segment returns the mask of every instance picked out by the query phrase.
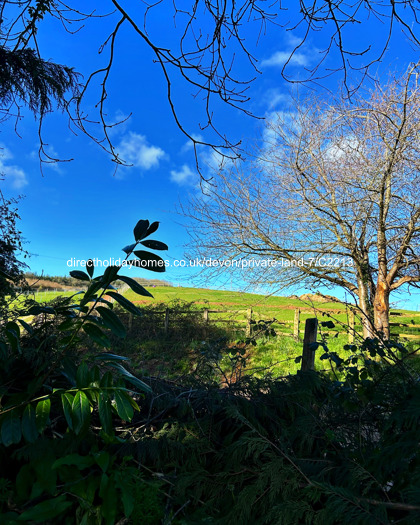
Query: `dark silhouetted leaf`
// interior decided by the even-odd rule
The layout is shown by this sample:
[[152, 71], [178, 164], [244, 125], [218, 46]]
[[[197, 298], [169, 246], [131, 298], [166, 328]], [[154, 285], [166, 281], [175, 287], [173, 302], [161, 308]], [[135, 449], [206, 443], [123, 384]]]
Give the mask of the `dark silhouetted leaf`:
[[119, 276], [119, 279], [129, 285], [132, 290], [139, 295], [152, 297], [154, 296], [146, 289], [138, 283], [138, 282], [131, 278], [126, 276]]
[[119, 270], [121, 266], [119, 265], [115, 265], [111, 266], [108, 266], [105, 270], [103, 277], [103, 282], [108, 283], [106, 284], [113, 282], [117, 276]]
[[133, 231], [135, 240], [138, 241], [146, 237], [148, 233], [147, 232], [150, 224], [148, 220], [139, 220], [135, 227]]
[[15, 410], [11, 410], [11, 411], [7, 413], [2, 421], [1, 430], [1, 440], [3, 444], [7, 447], [13, 444], [19, 443], [21, 439], [21, 424], [20, 419]]
[[126, 333], [126, 329], [120, 320], [114, 312], [107, 308], [99, 305], [96, 309], [100, 314], [103, 322], [108, 328], [112, 330], [113, 333], [119, 337], [125, 337]]
[[107, 292], [107, 295], [115, 299], [123, 308], [129, 312], [134, 314], [135, 315], [141, 315], [141, 311], [132, 303], [123, 296], [120, 294], [115, 292], [109, 291], [111, 292]]
[[159, 227], [159, 221], [154, 221], [149, 227], [147, 231], [147, 235], [145, 236], [148, 236], [155, 232]]
[[118, 363], [109, 363], [109, 366], [116, 368], [125, 379], [142, 390], [151, 393], [152, 389], [145, 383], [136, 377], [128, 371], [121, 365]]
[[113, 432], [112, 421], [112, 417], [111, 402], [106, 392], [100, 392], [98, 405], [99, 415], [100, 421], [103, 429], [106, 434], [111, 435]]
[[25, 511], [20, 515], [17, 521], [30, 522], [50, 523], [52, 519], [57, 517], [73, 504], [71, 501], [67, 501], [65, 495], [59, 495], [61, 496], [44, 501]]
[[18, 319], [18, 321], [25, 329], [28, 333], [32, 335], [33, 333], [33, 328], [27, 323], [21, 319]]
[[168, 246], [164, 243], [159, 241], [153, 240], [144, 240], [146, 241], [141, 241], [141, 244], [148, 248], [155, 250], [168, 250]]
[[99, 327], [93, 324], [89, 323], [90, 324], [85, 324], [83, 325], [83, 329], [89, 336], [94, 341], [99, 345], [108, 348], [111, 344], [108, 338], [102, 331]]
[[159, 256], [155, 254], [145, 251], [141, 250], [137, 250], [133, 253], [140, 259], [140, 267], [151, 271], [160, 272], [165, 272], [166, 268], [165, 267], [165, 261]]
[[88, 386], [89, 380], [88, 382], [89, 376], [89, 370], [87, 364], [84, 362], [78, 366], [76, 374], [76, 384], [78, 388], [83, 388], [87, 386]]
[[86, 264], [86, 270], [90, 277], [92, 278], [94, 273], [94, 261], [91, 259], [89, 259]]
[[22, 418], [22, 433], [26, 441], [33, 443], [37, 438], [39, 434], [37, 429], [36, 422], [36, 414], [35, 409], [33, 405], [30, 404], [25, 407]]
[[89, 275], [82, 271], [78, 270], [74, 270], [70, 272], [70, 276], [76, 279], [86, 281], [90, 281], [90, 279]]
[[96, 462], [92, 456], [83, 456], [76, 453], [72, 453], [58, 459], [54, 462], [51, 468], [56, 469], [63, 465], [72, 465], [77, 466], [81, 470], [82, 470], [91, 466]]

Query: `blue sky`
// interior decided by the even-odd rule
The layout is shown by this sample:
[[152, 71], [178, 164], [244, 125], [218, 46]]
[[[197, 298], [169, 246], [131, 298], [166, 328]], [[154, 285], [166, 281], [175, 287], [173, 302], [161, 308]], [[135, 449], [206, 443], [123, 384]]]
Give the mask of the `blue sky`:
[[[169, 244], [169, 260], [184, 258], [184, 246], [188, 239], [188, 222], [175, 210], [190, 194], [200, 192], [192, 146], [174, 123], [166, 97], [166, 87], [159, 66], [153, 62], [153, 54], [128, 26], [120, 36], [108, 90], [107, 113], [112, 122], [131, 114], [131, 119], [112, 131], [112, 139], [122, 157], [134, 166], [116, 169], [107, 154], [82, 133], [75, 135], [68, 130], [66, 117], [57, 113], [50, 114], [45, 120], [44, 137], [50, 153], [63, 159], [73, 158], [72, 162], [44, 165], [41, 174], [37, 152], [38, 147], [37, 122], [27, 112], [17, 125], [17, 134], [12, 120], [2, 124], [0, 131], [0, 144], [3, 149], [0, 167], [5, 176], [2, 188], [7, 196], [25, 195], [19, 206], [22, 234], [28, 242], [26, 249], [33, 254], [29, 262], [30, 268], [37, 273], [67, 275], [70, 269], [67, 264], [68, 259], [118, 258], [122, 255], [121, 248], [132, 241], [132, 229], [139, 218], [161, 221], [161, 227], [153, 237]], [[255, 47], [258, 25], [250, 25], [244, 33], [261, 71], [249, 90], [250, 101], [246, 107], [261, 118], [281, 109], [288, 99], [292, 87], [281, 78], [281, 68], [302, 33], [300, 28], [290, 33], [277, 26], [270, 26]], [[85, 28], [73, 36], [64, 35], [59, 25], [46, 19], [39, 31], [39, 42], [42, 54], [56, 62], [70, 65], [86, 76], [103, 58], [97, 50], [118, 18], [112, 17], [88, 21]], [[262, 134], [263, 121], [248, 117], [239, 111], [216, 103], [214, 107], [215, 123], [233, 142], [239, 140], [248, 141]], [[199, 129], [199, 121], [203, 122], [203, 108], [200, 97], [193, 98], [193, 89], [176, 80], [173, 85], [178, 112], [188, 131], [211, 141], [212, 135]], [[419, 58], [403, 34], [396, 33], [382, 62], [375, 70], [383, 76], [389, 70], [404, 71], [410, 61]], [[306, 67], [312, 66], [327, 42], [323, 33], [314, 33], [294, 56], [288, 71], [295, 78], [302, 78]], [[171, 48], [178, 39], [168, 5], [154, 11], [150, 20], [151, 36], [162, 39]], [[362, 48], [367, 45], [378, 46], [383, 38], [383, 28], [379, 22], [371, 20], [368, 27], [352, 28], [347, 35], [352, 43]], [[193, 272], [187, 269], [171, 269], [161, 276], [180, 285], [190, 285]], [[244, 59], [238, 57], [235, 71], [245, 79], [255, 75]], [[339, 85], [340, 75], [322, 81], [324, 85], [333, 90]], [[204, 166], [211, 161], [211, 152], [201, 148], [200, 157]], [[339, 57], [333, 52], [325, 63], [325, 67], [334, 68]], [[417, 309], [418, 296], [400, 304]], [[155, 273], [133, 270], [139, 276], [153, 278]], [[87, 99], [92, 108], [96, 99], [92, 93]], [[311, 89], [325, 94], [325, 89], [313, 85]], [[241, 284], [232, 282], [229, 286], [238, 288]], [[82, 3], [85, 9], [95, 2]], [[217, 287], [218, 281], [206, 285]]]

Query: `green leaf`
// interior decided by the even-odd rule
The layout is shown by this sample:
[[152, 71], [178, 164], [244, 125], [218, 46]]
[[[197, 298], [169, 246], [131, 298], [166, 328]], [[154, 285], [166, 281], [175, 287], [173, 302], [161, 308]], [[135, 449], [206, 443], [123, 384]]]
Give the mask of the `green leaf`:
[[144, 240], [146, 241], [141, 241], [141, 244], [150, 249], [157, 250], [168, 250], [168, 246], [164, 243], [156, 240]]
[[119, 337], [123, 338], [126, 334], [126, 330], [124, 326], [121, 321], [116, 314], [109, 309], [103, 306], [99, 306], [95, 308], [100, 314], [105, 326], [112, 330], [113, 333]]
[[109, 388], [113, 386], [113, 377], [111, 373], [112, 372], [107, 371], [102, 377], [100, 381], [100, 387], [103, 388]]
[[33, 483], [34, 474], [32, 465], [26, 462], [19, 470], [16, 477], [15, 485], [17, 497], [21, 500], [28, 500], [32, 489]]
[[120, 294], [112, 291], [108, 291], [107, 295], [113, 298], [126, 310], [131, 313], [135, 315], [141, 315], [141, 312], [139, 308], [138, 308], [132, 303], [123, 296]]
[[90, 277], [92, 278], [94, 273], [94, 261], [91, 259], [89, 259], [86, 264], [86, 270]]
[[31, 335], [33, 334], [33, 328], [27, 323], [21, 319], [18, 319], [18, 322], [24, 327], [27, 332]]
[[102, 516], [104, 517], [106, 525], [114, 525], [116, 522], [116, 518], [118, 503], [118, 499], [116, 489], [112, 479], [108, 478], [107, 474], [103, 474], [102, 477], [99, 494], [102, 499], [102, 502], [100, 506]]
[[146, 269], [151, 271], [160, 272], [166, 272], [165, 261], [161, 257], [153, 253], [141, 250], [137, 250], [133, 253], [140, 259], [140, 268]]
[[99, 397], [98, 408], [100, 421], [103, 429], [106, 434], [110, 435], [113, 433], [112, 420], [112, 415], [111, 402], [107, 393], [103, 392], [100, 392]]
[[109, 347], [112, 345], [111, 344], [108, 338], [102, 331], [98, 326], [97, 326], [93, 324], [89, 323], [83, 325], [83, 329], [89, 336], [94, 341], [99, 345], [103, 347]]
[[72, 407], [72, 417], [74, 424], [74, 433], [78, 434], [88, 425], [90, 418], [90, 404], [88, 399], [86, 395], [83, 391], [78, 391], [75, 395], [73, 400]]
[[148, 233], [149, 225], [150, 224], [148, 220], [139, 220], [136, 225], [133, 231], [135, 240], [138, 241], [146, 237]]
[[152, 389], [145, 383], [136, 377], [128, 371], [121, 365], [118, 363], [109, 363], [109, 366], [111, 366], [116, 369], [119, 370], [120, 374], [128, 381], [142, 390], [151, 393]]
[[91, 466], [96, 462], [92, 456], [82, 456], [76, 453], [73, 453], [60, 458], [55, 461], [51, 467], [52, 469], [56, 469], [63, 465], [72, 465], [77, 466], [80, 471]]
[[81, 320], [79, 319], [72, 318], [68, 318], [60, 324], [57, 328], [60, 331], [66, 331], [73, 328], [75, 329], [81, 322]]
[[37, 428], [40, 433], [44, 430], [47, 424], [50, 412], [51, 406], [51, 400], [48, 398], [38, 402], [36, 409], [36, 424]]
[[76, 279], [86, 281], [90, 281], [90, 279], [89, 275], [82, 271], [78, 270], [74, 270], [70, 272], [70, 276]]
[[132, 407], [130, 402], [127, 398], [128, 394], [124, 392], [119, 390], [115, 390], [114, 395], [115, 402], [116, 408], [117, 413], [120, 418], [125, 421], [131, 421], [134, 413], [133, 407]]
[[12, 348], [15, 352], [21, 353], [21, 350], [19, 342], [20, 334], [20, 330], [19, 326], [16, 322], [12, 321], [10, 321], [6, 324], [5, 329], [5, 334]]
[[6, 325], [5, 330], [6, 328], [6, 331], [11, 333], [17, 338], [21, 337], [20, 336], [20, 330], [19, 326], [16, 322], [12, 321], [9, 321]]
[[67, 501], [65, 495], [59, 495], [61, 496], [44, 501], [25, 511], [19, 516], [18, 521], [24, 521], [26, 522], [31, 521], [45, 523], [61, 514], [72, 505], [72, 501]]
[[127, 361], [131, 360], [127, 357], [114, 354], [110, 353], [102, 353], [94, 356], [94, 360], [99, 360], [104, 362], [111, 361]]
[[130, 517], [130, 516], [134, 509], [136, 501], [133, 495], [129, 491], [129, 487], [125, 488], [124, 486], [125, 490], [121, 490], [121, 499], [123, 504], [124, 512], [124, 513], [126, 517]]
[[53, 314], [55, 314], [55, 310], [54, 308], [49, 306], [33, 305], [28, 311], [28, 315], [38, 315], [42, 313]]
[[94, 455], [94, 459], [103, 472], [106, 472], [110, 463], [110, 455], [107, 451], [102, 451]]
[[35, 409], [33, 405], [29, 404], [26, 407], [23, 413], [22, 420], [22, 433], [26, 441], [33, 443], [37, 438], [39, 434], [37, 429], [36, 422], [36, 413]]
[[119, 472], [115, 477], [115, 483], [121, 494], [121, 499], [123, 504], [124, 514], [126, 518], [129, 518], [133, 511], [135, 506], [136, 501], [134, 496], [133, 485], [130, 479], [123, 475]]
[[88, 386], [89, 382], [88, 384], [89, 370], [87, 364], [84, 362], [79, 365], [79, 366], [77, 370], [76, 377], [76, 384], [78, 388], [82, 388]]
[[19, 443], [21, 439], [21, 425], [20, 418], [14, 409], [6, 414], [2, 420], [1, 429], [1, 440], [3, 444], [7, 447], [13, 444]]
[[132, 290], [136, 293], [143, 296], [148, 296], [153, 298], [153, 295], [146, 289], [138, 283], [138, 282], [131, 278], [126, 276], [119, 276], [119, 279], [129, 285]]
[[69, 393], [65, 393], [61, 395], [63, 410], [68, 426], [72, 431], [73, 429], [72, 410], [72, 406], [74, 398], [75, 397], [71, 394]]

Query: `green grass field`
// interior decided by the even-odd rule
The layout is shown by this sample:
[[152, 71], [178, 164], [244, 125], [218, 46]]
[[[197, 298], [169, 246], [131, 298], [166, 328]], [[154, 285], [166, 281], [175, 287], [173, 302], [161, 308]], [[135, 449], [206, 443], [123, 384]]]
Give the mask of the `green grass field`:
[[[140, 308], [154, 306], [158, 313], [154, 314], [152, 324], [156, 326], [155, 336], [151, 335], [144, 337], [144, 332], [131, 332], [121, 346], [117, 342], [118, 350], [131, 357], [134, 366], [145, 373], [154, 375], [163, 374], [189, 373], [197, 363], [190, 357], [205, 338], [200, 327], [195, 334], [186, 336], [179, 334], [175, 337], [166, 337], [163, 329], [165, 308], [175, 306], [178, 313], [183, 310], [183, 304], [192, 303], [199, 317], [203, 319], [205, 309], [209, 311], [208, 318], [211, 326], [217, 326], [224, 330], [230, 340], [234, 341], [244, 335], [250, 308], [252, 308], [252, 317], [254, 321], [276, 319], [272, 326], [278, 335], [274, 337], [261, 336], [257, 340], [257, 345], [247, 351], [247, 369], [263, 371], [270, 370], [275, 377], [296, 373], [300, 368], [300, 364], [295, 362], [295, 358], [302, 354], [302, 343], [305, 321], [309, 317], [318, 317], [320, 323], [318, 335], [318, 340], [326, 339], [330, 351], [335, 351], [344, 357], [343, 347], [350, 341], [347, 331], [349, 312], [345, 305], [333, 302], [327, 303], [313, 303], [285, 297], [268, 296], [246, 293], [195, 288], [169, 287], [149, 287], [154, 299], [140, 296], [129, 290], [123, 294]], [[394, 310], [390, 321], [406, 326], [393, 326], [392, 332], [401, 334], [401, 340], [409, 341], [411, 346], [420, 340], [420, 313], [401, 310]], [[76, 292], [40, 292], [35, 295], [36, 300], [47, 303], [60, 295], [71, 295]], [[292, 336], [296, 308], [300, 310], [300, 341], [295, 340]], [[327, 361], [321, 361], [320, 356], [324, 353], [321, 347], [317, 352], [315, 364], [317, 370], [327, 370], [331, 367]], [[322, 328], [321, 322], [333, 319], [335, 329]], [[169, 312], [169, 325], [171, 329], [176, 323]], [[226, 356], [223, 366], [226, 370], [229, 366], [229, 360]], [[356, 331], [361, 331], [361, 327], [356, 318]], [[194, 322], [186, 320], [193, 330]]]
[[[285, 297], [260, 295], [240, 292], [215, 290], [199, 288], [169, 287], [153, 287], [148, 290], [154, 295], [153, 299], [137, 295], [129, 289], [124, 295], [138, 306], [160, 303], [169, 304], [173, 301], [182, 301], [195, 304], [197, 308], [209, 309], [209, 321], [215, 321], [219, 319], [236, 321], [245, 327], [248, 311], [252, 307], [252, 318], [257, 321], [261, 319], [267, 320], [274, 319], [278, 321], [272, 326], [280, 332], [292, 334], [295, 310], [300, 308], [300, 331], [304, 330], [304, 323], [307, 318], [316, 316], [321, 321], [331, 319], [336, 323], [336, 331], [344, 332], [349, 322], [349, 311], [344, 304], [334, 302], [326, 303], [314, 303]], [[393, 322], [392, 333], [409, 340], [420, 340], [420, 313], [406, 310], [392, 310], [391, 322]], [[75, 292], [52, 292], [44, 291], [35, 294], [35, 299], [41, 302], [48, 302], [61, 295], [70, 296]], [[361, 332], [361, 327], [356, 318], [356, 330]]]

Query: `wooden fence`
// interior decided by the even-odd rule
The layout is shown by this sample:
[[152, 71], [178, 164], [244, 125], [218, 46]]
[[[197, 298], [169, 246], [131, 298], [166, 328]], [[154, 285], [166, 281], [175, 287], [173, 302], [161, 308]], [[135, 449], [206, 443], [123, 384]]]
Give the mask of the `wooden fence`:
[[[205, 308], [201, 310], [175, 310], [176, 314], [195, 315], [201, 315], [206, 324], [213, 323], [229, 323], [239, 325], [245, 324], [245, 335], [250, 336], [252, 332], [252, 327], [256, 324], [255, 313], [252, 308], [241, 310], [213, 310]], [[275, 320], [274, 324], [282, 326], [292, 325], [292, 331], [284, 331], [276, 328], [276, 332], [280, 335], [292, 337], [297, 340], [301, 340], [300, 336], [305, 333], [305, 329], [302, 330], [301, 309], [295, 309], [293, 321], [283, 321]], [[148, 314], [163, 316], [163, 324], [165, 333], [168, 333], [170, 328], [171, 311], [170, 307], [163, 310], [149, 310]], [[349, 342], [353, 342], [355, 334], [355, 317], [353, 311], [349, 315], [349, 330], [347, 330], [349, 337]], [[240, 319], [214, 317], [214, 314], [220, 315], [225, 313], [238, 314], [245, 314], [245, 319], [239, 320]], [[129, 327], [131, 327], [133, 318], [132, 313], [129, 316]]]
[[[260, 315], [256, 315], [252, 308], [240, 310], [212, 310], [207, 308], [200, 310], [174, 310], [175, 314], [198, 315], [203, 317], [205, 324], [214, 323], [230, 323], [233, 325], [245, 325], [245, 333], [247, 336], [251, 335], [253, 326], [255, 326], [256, 320], [263, 320]], [[293, 320], [287, 320], [283, 321], [275, 320], [276, 331], [279, 335], [291, 337], [298, 341], [303, 339], [301, 336], [305, 334], [305, 327], [303, 326], [302, 314], [313, 314], [313, 310], [296, 308], [294, 312]], [[351, 345], [359, 334], [357, 329], [355, 311], [351, 309], [346, 311], [328, 310], [323, 310], [322, 313], [326, 313], [332, 315], [340, 315], [347, 314], [347, 318], [346, 323], [337, 323], [333, 331], [323, 330], [325, 334], [334, 334], [338, 332], [344, 334], [348, 334], [348, 341]], [[162, 310], [148, 310], [153, 315], [163, 315], [163, 324], [165, 333], [169, 333], [172, 312], [170, 308]], [[215, 313], [218, 317], [221, 314], [244, 314], [245, 319], [240, 319], [215, 317]], [[391, 322], [390, 327], [405, 327], [420, 328], [420, 325]], [[129, 320], [129, 326], [132, 327], [132, 316], [130, 313]], [[391, 317], [397, 317], [402, 314], [396, 313], [391, 313]], [[288, 331], [282, 330], [283, 327], [291, 327]], [[411, 334], [401, 334], [405, 336]]]

